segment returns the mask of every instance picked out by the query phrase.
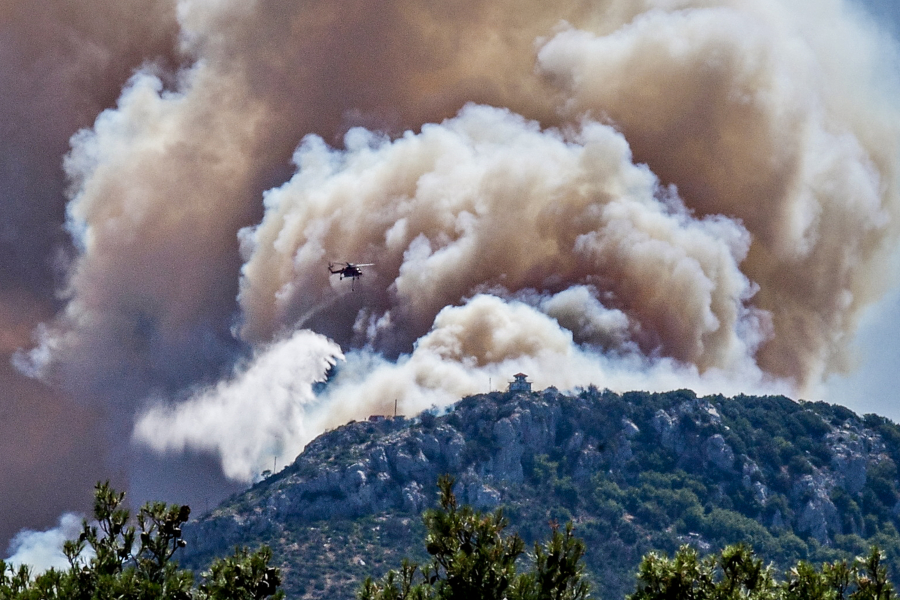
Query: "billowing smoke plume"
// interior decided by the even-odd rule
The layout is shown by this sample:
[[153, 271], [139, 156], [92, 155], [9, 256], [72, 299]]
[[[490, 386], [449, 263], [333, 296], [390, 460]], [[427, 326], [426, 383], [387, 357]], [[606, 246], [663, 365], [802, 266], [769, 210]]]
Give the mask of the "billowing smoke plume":
[[538, 64], [567, 90], [567, 114], [604, 114], [625, 134], [639, 161], [646, 161], [663, 182], [675, 184], [697, 217], [724, 214], [741, 220], [754, 239], [742, 270], [760, 289], [752, 304], [772, 315], [775, 334], [759, 352], [759, 365], [770, 373], [794, 379], [801, 387], [816, 381], [840, 363], [859, 310], [884, 284], [882, 254], [897, 231], [897, 155], [898, 113], [896, 105], [887, 105], [878, 87], [875, 40], [838, 16], [847, 9], [840, 1], [821, 4], [756, 2], [673, 12], [650, 11], [636, 17], [630, 24], [604, 37], [571, 28], [554, 37], [539, 51]]
[[[545, 103], [557, 102], [558, 117], [532, 121], [507, 108], [468, 104], [456, 116], [395, 138], [365, 128], [350, 129], [340, 150], [314, 135], [307, 136], [294, 155], [297, 172], [288, 183], [264, 193], [265, 212], [259, 225], [241, 230], [240, 337], [251, 344], [262, 344], [284, 331], [310, 327], [355, 350], [307, 419], [323, 427], [389, 410], [395, 399], [407, 413], [485, 388], [485, 379], [500, 382], [514, 370], [527, 370], [539, 385], [575, 386], [597, 381], [612, 387], [661, 388], [682, 385], [715, 390], [803, 389], [840, 364], [858, 313], [881, 289], [885, 260], [895, 236], [898, 111], [882, 95], [878, 49], [842, 3], [802, 7], [766, 2], [656, 8], [622, 2], [579, 23], [559, 25], [536, 43], [534, 95], [521, 112], [540, 116]], [[188, 419], [163, 419], [151, 411], [140, 422], [141, 437], [190, 440]], [[375, 262], [355, 290], [328, 275], [327, 261]], [[309, 429], [295, 428], [298, 443], [308, 441]], [[835, 53], [835, 33], [850, 48]], [[186, 404], [193, 410], [207, 405], [203, 397]], [[227, 429], [209, 436], [227, 441]]]
[[[240, 299], [245, 320], [241, 335], [250, 340], [266, 339], [312, 310], [304, 324], [315, 329], [343, 323], [346, 331], [335, 330], [335, 339], [392, 353], [408, 351], [445, 306], [459, 305], [476, 291], [543, 294], [559, 293], [574, 285], [587, 286], [581, 302], [556, 302], [559, 321], [570, 328], [578, 341], [618, 353], [626, 343], [705, 368], [738, 369], [748, 362], [764, 336], [765, 316], [745, 306], [756, 290], [739, 269], [750, 245], [750, 236], [739, 223], [722, 216], [694, 219], [672, 188], [662, 188], [648, 167], [633, 165], [627, 141], [611, 127], [587, 121], [571, 132], [546, 131], [503, 109], [471, 106], [441, 125], [425, 125], [419, 135], [407, 135], [392, 143], [356, 129], [348, 133], [345, 152], [330, 152], [317, 137], [308, 139], [294, 156], [300, 171], [289, 183], [266, 194], [266, 213], [259, 227], [242, 232], [248, 259], [244, 267]], [[321, 267], [329, 258], [350, 256], [374, 263], [358, 296]], [[495, 362], [502, 353], [488, 343], [470, 350], [476, 364]], [[609, 325], [591, 312], [618, 310]], [[316, 310], [316, 306], [343, 291], [344, 297]]]
[[[69, 195], [66, 223], [76, 250], [65, 271], [64, 304], [15, 364], [104, 413], [111, 431], [160, 451], [215, 453], [229, 477], [250, 481], [275, 458], [282, 464], [319, 430], [376, 412], [414, 411], [505, 383], [512, 372], [527, 371], [537, 386], [659, 389], [688, 386], [703, 391], [807, 391], [844, 363], [844, 348], [861, 310], [890, 284], [886, 264], [895, 246], [898, 214], [897, 161], [899, 122], [892, 44], [844, 0], [679, 0], [420, 2], [180, 0], [176, 12], [181, 68], [150, 65], [132, 75], [115, 105], [74, 137], [64, 163]], [[352, 285], [328, 274], [328, 262], [375, 263]]]
[[50, 321], [61, 305], [55, 290], [62, 281], [73, 249], [64, 227], [66, 181], [60, 162], [69, 148], [69, 138], [81, 128], [91, 126], [99, 111], [114, 104], [133, 69], [143, 66], [171, 71], [177, 64], [177, 23], [174, 3], [167, 0], [3, 0], [0, 4], [0, 238], [0, 490], [0, 540], [7, 541], [20, 527], [42, 528], [51, 525], [63, 510], [87, 507], [94, 481], [122, 475], [102, 463], [107, 438], [104, 407], [80, 405], [65, 388], [52, 389], [15, 371], [9, 361], [16, 349], [32, 345], [32, 330], [43, 321]]

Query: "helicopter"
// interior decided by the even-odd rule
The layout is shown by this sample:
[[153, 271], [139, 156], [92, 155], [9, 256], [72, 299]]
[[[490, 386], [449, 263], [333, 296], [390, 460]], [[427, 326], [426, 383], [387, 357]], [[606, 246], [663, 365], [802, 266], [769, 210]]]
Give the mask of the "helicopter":
[[361, 268], [365, 267], [374, 266], [374, 263], [362, 264], [356, 264], [348, 262], [341, 263], [337, 263], [338, 267], [341, 264], [346, 265], [343, 267], [335, 268], [335, 263], [329, 262], [329, 272], [332, 274], [340, 274], [340, 279], [349, 278], [353, 280], [360, 278], [362, 274]]

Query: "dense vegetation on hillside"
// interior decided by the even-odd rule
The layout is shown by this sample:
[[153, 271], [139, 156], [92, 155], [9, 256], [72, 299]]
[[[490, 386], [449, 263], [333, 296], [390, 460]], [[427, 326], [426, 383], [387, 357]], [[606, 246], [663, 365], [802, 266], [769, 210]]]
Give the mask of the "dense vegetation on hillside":
[[[555, 526], [549, 541], [535, 545], [533, 554], [524, 555], [524, 542], [518, 535], [507, 531], [508, 522], [502, 515], [502, 508], [487, 514], [458, 504], [452, 489], [454, 481], [447, 475], [439, 479], [440, 508], [426, 510], [422, 518], [428, 532], [425, 541], [430, 560], [423, 565], [404, 559], [400, 569], [392, 569], [378, 582], [368, 577], [359, 590], [358, 600], [588, 600], [592, 598], [590, 586], [584, 579], [584, 542], [573, 536], [571, 522], [562, 530]], [[818, 567], [806, 561], [800, 561], [781, 576], [746, 544], [736, 544], [701, 558], [696, 548], [683, 544], [671, 558], [653, 551], [644, 557], [638, 569], [636, 589], [626, 600], [894, 600], [896, 595], [884, 565], [884, 555], [875, 547], [864, 557], [822, 564]], [[522, 570], [529, 563], [530, 569]]]
[[783, 397], [698, 397], [686, 390], [657, 394], [638, 392], [618, 394], [592, 387], [570, 396], [552, 389], [530, 394], [493, 393], [465, 398], [446, 415], [350, 424], [317, 438], [291, 466], [242, 493], [185, 530], [190, 543], [189, 563], [196, 568], [236, 544], [268, 543], [283, 570], [288, 598], [350, 598], [365, 575], [379, 577], [422, 539], [421, 510], [436, 503], [435, 483], [441, 472], [455, 475], [460, 499], [481, 508], [501, 508], [527, 544], [546, 537], [549, 522], [575, 522], [576, 534], [586, 542], [586, 568], [599, 598], [617, 599], [634, 590], [634, 575], [642, 556], [652, 550], [674, 553], [683, 543], [708, 553], [738, 542], [749, 542], [763, 559], [781, 570], [803, 559], [818, 563], [865, 554], [873, 543], [883, 548], [890, 573], [900, 573], [900, 508], [896, 466], [900, 463], [900, 428], [880, 416], [859, 417], [846, 408], [819, 403], [797, 403]]

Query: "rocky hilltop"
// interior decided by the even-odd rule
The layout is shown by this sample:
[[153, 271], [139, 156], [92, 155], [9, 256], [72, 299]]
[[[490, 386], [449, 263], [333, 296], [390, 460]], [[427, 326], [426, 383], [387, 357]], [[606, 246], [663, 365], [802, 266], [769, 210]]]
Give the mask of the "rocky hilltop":
[[896, 466], [900, 458], [900, 427], [875, 415], [861, 417], [841, 406], [793, 401], [783, 397], [697, 397], [689, 390], [658, 394], [634, 392], [621, 395], [591, 387], [575, 395], [549, 389], [542, 392], [496, 393], [466, 397], [441, 416], [427, 412], [413, 419], [400, 418], [351, 423], [316, 438], [290, 466], [223, 504], [188, 528], [189, 564], [199, 566], [210, 556], [236, 544], [269, 543], [285, 568], [289, 597], [351, 597], [359, 579], [397, 565], [410, 546], [419, 544], [419, 512], [435, 503], [435, 482], [442, 472], [456, 476], [458, 498], [483, 509], [502, 508], [526, 541], [544, 537], [548, 522], [574, 520], [589, 549], [586, 559], [600, 597], [619, 598], [631, 590], [633, 571], [642, 554], [653, 548], [670, 551], [687, 542], [705, 551], [738, 541], [748, 541], [769, 560], [784, 566], [799, 559], [824, 560], [859, 553], [875, 542], [885, 548], [894, 567], [900, 564], [900, 507]]

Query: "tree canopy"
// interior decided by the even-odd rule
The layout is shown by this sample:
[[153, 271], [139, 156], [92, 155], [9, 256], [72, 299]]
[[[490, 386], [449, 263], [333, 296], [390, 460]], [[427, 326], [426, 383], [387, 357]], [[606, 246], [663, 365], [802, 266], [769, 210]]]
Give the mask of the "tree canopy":
[[866, 557], [859, 557], [851, 563], [846, 560], [823, 564], [819, 569], [807, 561], [800, 561], [786, 573], [782, 581], [777, 581], [771, 568], [755, 555], [750, 547], [740, 544], [727, 547], [720, 552], [701, 558], [696, 550], [688, 546], [682, 546], [671, 559], [653, 551], [644, 557], [639, 568], [637, 589], [627, 600], [892, 600], [896, 597], [892, 585], [888, 580], [882, 552], [874, 546]]
[[84, 520], [79, 538], [65, 542], [63, 552], [70, 565], [65, 569], [53, 569], [35, 575], [27, 564], [17, 567], [0, 561], [0, 600], [262, 600], [268, 598], [280, 599], [284, 594], [278, 590], [281, 580], [279, 569], [269, 566], [271, 552], [266, 546], [254, 552], [238, 548], [231, 557], [216, 560], [202, 576], [199, 586], [195, 586], [193, 573], [179, 567], [173, 559], [177, 551], [186, 545], [182, 537], [182, 526], [189, 519], [190, 507], [155, 502], [144, 505], [138, 512], [135, 526], [124, 504], [125, 493], [116, 492], [107, 482], [96, 485], [93, 522]]
[[589, 596], [589, 588], [583, 577], [582, 557], [585, 550], [584, 543], [574, 536], [571, 524], [562, 529], [553, 524], [550, 539], [542, 544], [536, 543], [531, 558], [532, 569], [518, 573], [517, 561], [524, 552], [525, 544], [518, 535], [504, 533], [508, 524], [501, 511], [486, 514], [473, 510], [469, 505], [459, 506], [452, 491], [454, 479], [443, 475], [439, 480], [440, 508], [426, 511], [423, 518], [427, 530], [426, 549], [431, 558], [430, 564], [421, 565], [405, 560], [399, 571], [390, 571], [378, 583], [368, 578], [359, 591], [360, 600], [587, 600]]

